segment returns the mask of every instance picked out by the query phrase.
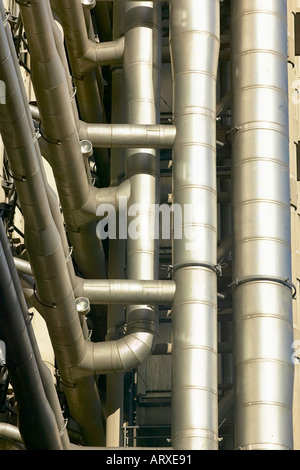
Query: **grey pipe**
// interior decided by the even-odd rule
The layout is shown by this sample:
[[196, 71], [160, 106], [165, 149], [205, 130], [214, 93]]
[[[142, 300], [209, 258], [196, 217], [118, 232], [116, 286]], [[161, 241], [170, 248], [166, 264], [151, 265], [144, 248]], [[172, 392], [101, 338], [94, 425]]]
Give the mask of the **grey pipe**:
[[121, 279], [111, 279], [109, 280], [82, 280], [76, 291], [76, 295], [87, 297], [92, 304], [123, 304], [128, 305], [136, 303], [146, 303], [147, 305], [158, 304], [171, 304], [173, 300], [175, 292], [175, 283], [172, 281], [153, 281]]
[[[87, 220], [85, 224], [78, 226], [76, 211], [80, 210], [89, 200], [91, 196], [91, 190], [89, 186], [77, 131], [77, 124], [74, 115], [65, 70], [60, 60], [56, 47], [53, 34], [52, 22], [49, 13], [49, 1], [40, 3], [32, 3], [30, 8], [22, 5], [20, 9], [30, 48], [32, 63], [32, 80], [39, 108], [41, 119], [41, 126], [40, 130], [47, 149], [47, 154], [55, 176], [61, 205], [64, 211], [64, 217], [74, 251], [74, 257], [83, 274], [89, 277], [106, 277], [103, 248], [96, 236], [96, 222]], [[65, 178], [61, 177], [63, 172]], [[93, 250], [90, 249], [92, 243]]]
[[[152, 119], [156, 123], [156, 109], [155, 100], [158, 94], [153, 90], [159, 87], [159, 80], [157, 76], [153, 86], [152, 69], [153, 63], [138, 56], [139, 52], [137, 46], [141, 39], [145, 45], [145, 50], [152, 55], [152, 36], [153, 32], [158, 36], [154, 43], [158, 49], [156, 60], [156, 70], [159, 70], [159, 59], [160, 31], [157, 27], [160, 16], [160, 11], [150, 5], [145, 8], [140, 2], [128, 2], [125, 6], [129, 34], [127, 38], [128, 52], [125, 47], [124, 64], [130, 85], [129, 92], [129, 122], [133, 119], [141, 120]], [[151, 353], [154, 348], [158, 331], [158, 320], [157, 311], [148, 305], [127, 306], [127, 335], [121, 338], [103, 343], [86, 343], [86, 356], [78, 365], [78, 369], [71, 369], [75, 377], [83, 373], [99, 373], [123, 372], [131, 369], [143, 363]], [[128, 153], [126, 160], [127, 167], [126, 172], [130, 179], [132, 190], [129, 201], [130, 203], [142, 201], [148, 209], [157, 199], [157, 156], [155, 150], [141, 153], [131, 149]], [[152, 236], [141, 237], [137, 240], [131, 239], [129, 235], [127, 242], [127, 265], [128, 279], [152, 280], [157, 276], [156, 272], [158, 264], [156, 240]], [[136, 101], [138, 97], [135, 93], [137, 84], [141, 80], [147, 80], [153, 97], [150, 101], [142, 103], [145, 97], [141, 95], [142, 102]], [[148, 227], [155, 222], [155, 215], [151, 210], [141, 214]], [[150, 173], [145, 175], [145, 169]], [[129, 54], [128, 59], [125, 53]]]
[[242, 1], [234, 0], [232, 4], [231, 22], [232, 34], [231, 43], [232, 65], [232, 126], [235, 131], [232, 136], [233, 167], [233, 205], [234, 227], [233, 263], [235, 335], [235, 447], [240, 449], [269, 450], [293, 448], [293, 432], [292, 408], [293, 394], [293, 366], [291, 356], [293, 336], [291, 287], [287, 280], [291, 278], [290, 206], [289, 171], [289, 133], [287, 55], [287, 2], [283, 0], [264, 2], [257, 0]]
[[173, 151], [173, 203], [181, 205], [184, 216], [183, 221], [175, 221], [173, 231], [178, 230], [183, 236], [173, 237], [173, 278], [176, 284], [176, 292], [172, 309], [172, 329], [173, 333], [172, 362], [172, 441], [174, 449], [218, 449], [217, 378], [217, 279], [215, 267], [217, 262], [217, 202], [216, 179], [216, 80], [219, 50], [219, 0], [204, 0], [200, 2], [193, 2], [189, 0], [173, 0], [170, 4], [170, 42], [174, 87], [174, 111], [173, 120], [177, 130]]
[[[125, 5], [125, 45], [123, 65], [126, 88], [127, 120], [128, 124], [157, 124], [159, 117], [160, 86], [161, 50], [161, 10], [159, 5], [127, 1]], [[157, 224], [153, 204], [159, 203], [159, 152], [153, 149], [137, 148], [131, 148], [126, 151], [125, 176], [131, 180], [131, 192], [129, 200], [129, 207], [139, 204], [138, 214], [140, 221], [140, 230], [144, 230], [136, 239], [129, 232], [127, 242], [127, 278], [132, 279], [152, 280], [158, 279], [159, 253], [158, 239], [156, 240], [151, 229]], [[133, 305], [127, 307], [127, 318], [128, 328], [135, 330], [139, 322], [145, 327], [149, 321], [149, 328], [154, 347], [158, 330], [158, 313], [157, 308], [152, 309], [150, 305]], [[132, 218], [128, 216], [128, 232]], [[139, 45], [143, 43], [143, 50]]]
[[[3, 140], [10, 164], [12, 173], [15, 177], [15, 183], [26, 224], [25, 241], [36, 282], [36, 297], [40, 306], [40, 310], [46, 320], [62, 379], [66, 387], [66, 394], [72, 415], [82, 425], [83, 435], [87, 442], [103, 442], [100, 405], [96, 388], [92, 377], [81, 381], [76, 388], [69, 376], [69, 364], [78, 363], [84, 351], [84, 341], [67, 266], [59, 235], [52, 218], [43, 178], [39, 166], [39, 159], [36, 154], [37, 150], [25, 110], [22, 94], [19, 89], [19, 84], [14, 71], [13, 61], [4, 47], [5, 41], [5, 35], [1, 40], [1, 52], [6, 60], [1, 60], [1, 75], [8, 83], [6, 104], [0, 106], [0, 113], [1, 119], [0, 128]], [[57, 315], [52, 316], [54, 307]]]
[[82, 122], [80, 129], [80, 137], [82, 140], [87, 139], [96, 147], [117, 148], [129, 148], [133, 146], [147, 148], [163, 148], [170, 149], [173, 145], [176, 133], [175, 127], [171, 125], [166, 125], [112, 124], [90, 124]]
[[[1, 288], [0, 293], [1, 308], [0, 317], [0, 323], [1, 339], [5, 342], [7, 353], [6, 363], [9, 373], [10, 378], [18, 404], [18, 413], [19, 427], [26, 449], [37, 450], [61, 450], [63, 449], [57, 425], [54, 415], [46, 398], [24, 319], [5, 256], [1, 242], [0, 245]], [[0, 25], [0, 38], [2, 35], [2, 28]]]
[[[124, 36], [113, 41], [109, 41], [102, 43], [97, 43], [89, 39], [82, 8], [79, 2], [75, 2], [71, 0], [64, 0], [58, 4], [56, 0], [51, 0], [52, 6], [60, 15], [65, 25], [64, 27], [67, 32], [68, 41], [73, 42], [72, 49], [73, 74], [79, 78], [91, 69], [95, 69], [97, 66], [112, 65], [118, 65], [122, 60], [124, 49]], [[76, 24], [76, 29], [75, 31], [72, 24]]]
[[48, 367], [44, 363], [42, 359], [35, 335], [23, 292], [21, 282], [18, 275], [5, 230], [2, 220], [0, 220], [0, 240], [6, 260], [9, 269], [21, 312], [22, 312], [31, 346], [35, 359], [45, 393], [45, 395], [54, 413], [64, 450], [68, 450], [70, 442], [65, 427], [65, 423], [51, 373]]
[[[51, 2], [52, 7], [60, 19], [61, 24], [64, 32], [64, 37], [70, 65], [70, 69], [76, 90], [76, 100], [80, 117], [84, 121], [91, 123], [102, 123], [106, 121], [103, 103], [103, 94], [102, 90], [103, 86], [98, 79], [100, 72], [96, 65], [83, 71], [79, 70], [79, 59], [80, 51], [89, 49], [88, 45], [94, 44], [96, 47], [90, 26], [88, 35], [87, 26], [84, 17], [82, 6], [80, 2], [57, 1], [53, 0]], [[95, 148], [94, 153], [97, 169], [98, 182], [101, 187], [109, 185], [109, 162], [107, 149]], [[90, 17], [90, 13], [86, 11], [86, 16]], [[93, 38], [90, 41], [89, 37]], [[101, 76], [101, 82], [103, 81]]]
[[[106, 408], [107, 412], [106, 431], [107, 435], [106, 446], [112, 445], [117, 446], [122, 445], [123, 436], [124, 408], [124, 397], [125, 395], [124, 384], [125, 373], [109, 374], [106, 379], [106, 389], [107, 397]], [[123, 62], [117, 66], [113, 67], [111, 73], [112, 98], [111, 105], [111, 121], [114, 123], [124, 123], [126, 114], [125, 109], [125, 95], [123, 92], [124, 81], [123, 66]], [[126, 271], [126, 240], [116, 238], [109, 240], [108, 267], [108, 279], [124, 279]], [[108, 305], [107, 328], [106, 340], [115, 340], [119, 338], [120, 332], [119, 325], [123, 324], [126, 316], [125, 311], [125, 306], [121, 304], [112, 304]], [[124, 148], [112, 148], [110, 158], [110, 185], [114, 187], [119, 185], [125, 179], [125, 152]], [[125, 0], [116, 0], [113, 5], [113, 18], [112, 37], [114, 40], [124, 35], [125, 11]], [[97, 22], [101, 36], [105, 31], [103, 20], [106, 16], [102, 10], [106, 8], [108, 15], [108, 4], [97, 4], [96, 7]]]
[[[46, 203], [40, 200], [38, 213], [24, 211], [24, 218], [38, 228], [43, 224], [48, 228], [42, 232], [47, 243], [42, 246], [43, 250], [39, 252], [39, 238], [27, 229], [28, 245], [28, 251], [32, 254], [31, 263], [33, 271], [37, 281], [37, 297], [46, 320], [49, 332], [65, 388], [65, 391], [72, 415], [80, 424], [84, 438], [88, 441], [101, 440], [101, 417], [98, 412], [97, 397], [95, 393], [94, 374], [129, 370], [137, 366], [147, 358], [153, 349], [157, 332], [157, 316], [150, 307], [134, 309], [128, 319], [127, 335], [119, 340], [100, 343], [92, 343], [83, 340], [83, 335], [77, 313], [74, 309], [75, 304], [70, 280], [66, 272], [65, 259], [60, 246], [57, 246], [57, 237], [54, 227], [44, 222], [49, 215]], [[28, 38], [32, 40], [33, 47], [31, 52], [37, 61], [33, 67], [44, 66], [37, 60], [42, 58], [34, 39], [36, 30], [45, 32], [46, 36], [51, 33], [45, 28], [47, 11], [43, 8], [44, 4], [33, 2], [30, 7], [21, 6], [24, 22], [28, 30]], [[18, 184], [18, 192], [23, 192], [29, 202], [35, 193], [33, 189], [38, 183], [40, 198], [44, 198], [43, 183], [36, 167], [30, 174], [32, 174], [30, 192], [26, 185]], [[139, 175], [139, 191], [151, 182], [152, 188], [152, 175]], [[14, 174], [28, 174], [15, 161]], [[44, 111], [43, 105], [50, 103], [49, 99], [42, 102], [41, 115]], [[33, 154], [23, 162], [34, 162]], [[153, 201], [154, 194], [151, 188], [149, 200]], [[11, 106], [11, 110], [20, 108], [20, 104]], [[13, 155], [9, 156], [14, 164]], [[54, 308], [57, 315], [52, 315]], [[43, 53], [43, 61], [47, 57]], [[46, 114], [46, 119], [51, 116]], [[35, 22], [39, 17], [39, 23]], [[23, 149], [20, 143], [19, 148]], [[59, 272], [60, 276], [55, 275]]]
[[0, 434], [1, 438], [4, 437], [8, 439], [18, 443], [23, 444], [23, 440], [21, 436], [20, 431], [18, 427], [10, 424], [8, 423], [0, 423]]

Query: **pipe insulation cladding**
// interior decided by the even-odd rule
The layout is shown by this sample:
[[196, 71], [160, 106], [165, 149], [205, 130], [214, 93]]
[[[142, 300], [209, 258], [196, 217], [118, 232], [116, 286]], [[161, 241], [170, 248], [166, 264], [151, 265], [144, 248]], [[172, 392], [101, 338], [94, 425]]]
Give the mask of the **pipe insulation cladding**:
[[293, 449], [292, 423], [293, 367], [290, 351], [293, 340], [292, 331], [292, 298], [290, 285], [284, 280], [291, 280], [291, 255], [289, 165], [289, 133], [287, 55], [287, 1], [277, 0], [262, 3], [258, 0], [241, 1], [233, 0], [231, 16], [232, 88], [232, 103], [233, 129], [232, 142], [234, 246], [233, 278], [234, 282], [235, 357], [236, 391], [235, 407], [236, 413], [236, 447], [244, 449]]
[[0, 0], [0, 448], [35, 450], [98, 450], [143, 449], [182, 451], [212, 450], [288, 450], [300, 448], [298, 362], [297, 340], [300, 336], [299, 301], [296, 295], [300, 277], [298, 206], [300, 188], [297, 176], [298, 146], [300, 140], [299, 109], [300, 58], [297, 54], [299, 8], [294, 0], [28, 0]]

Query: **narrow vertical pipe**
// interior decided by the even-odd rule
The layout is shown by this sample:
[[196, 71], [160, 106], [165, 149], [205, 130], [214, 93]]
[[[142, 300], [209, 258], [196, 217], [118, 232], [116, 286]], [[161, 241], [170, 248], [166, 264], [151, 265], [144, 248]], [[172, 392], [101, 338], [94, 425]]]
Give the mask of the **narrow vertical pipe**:
[[264, 2], [257, 0], [233, 0], [231, 15], [232, 104], [233, 208], [233, 257], [235, 344], [235, 447], [241, 449], [264, 450], [293, 449], [292, 422], [293, 368], [291, 351], [292, 343], [292, 298], [291, 287], [287, 280], [291, 278], [290, 203], [289, 172], [289, 134], [287, 56], [287, 0], [275, 0]]
[[[106, 446], [120, 446], [122, 441], [122, 430], [124, 406], [124, 373], [117, 374], [109, 374], [106, 379], [107, 387], [107, 404], [106, 408], [107, 412], [106, 441]], [[112, 77], [112, 90], [111, 117], [112, 123], [125, 122], [125, 112], [123, 87], [124, 79], [123, 66], [114, 66], [111, 71]], [[108, 279], [123, 279], [125, 276], [126, 254], [126, 249], [125, 240], [117, 238], [109, 240], [108, 273]], [[125, 320], [125, 309], [124, 305], [108, 305], [107, 328], [107, 340], [118, 339], [120, 332], [116, 325], [121, 325]], [[110, 172], [110, 186], [118, 186], [125, 177], [125, 170], [124, 149], [111, 149]], [[113, 5], [113, 39], [119, 38], [124, 32], [124, 24], [125, 0], [116, 0]], [[97, 8], [100, 10], [98, 3]]]
[[189, 0], [173, 0], [170, 4], [170, 43], [174, 93], [174, 104], [173, 117], [176, 128], [176, 136], [173, 148], [173, 204], [180, 207], [182, 217], [174, 217], [173, 232], [173, 277], [176, 283], [176, 291], [172, 309], [173, 342], [172, 347], [172, 439], [173, 449], [189, 449], [216, 450], [218, 446], [217, 381], [217, 277], [215, 267], [217, 263], [217, 205], [216, 182], [216, 82], [219, 48], [219, 0], [204, 0], [200, 2]]
[[[135, 1], [126, 1], [125, 6], [125, 32], [124, 69], [127, 103], [127, 123], [146, 124], [156, 124], [158, 119], [160, 82], [161, 50], [161, 14], [160, 5], [151, 2]], [[159, 240], [154, 237], [153, 229], [156, 223], [155, 204], [159, 202], [159, 152], [154, 149], [131, 148], [126, 151], [125, 174], [130, 180], [132, 189], [128, 204], [127, 271], [127, 278], [132, 279], [152, 280], [158, 278], [159, 252], [158, 244]], [[128, 331], [135, 331], [139, 323], [142, 329], [150, 327], [156, 334], [158, 325], [158, 310], [148, 305], [127, 306], [127, 321]], [[140, 223], [136, 230], [131, 231], [133, 218]]]

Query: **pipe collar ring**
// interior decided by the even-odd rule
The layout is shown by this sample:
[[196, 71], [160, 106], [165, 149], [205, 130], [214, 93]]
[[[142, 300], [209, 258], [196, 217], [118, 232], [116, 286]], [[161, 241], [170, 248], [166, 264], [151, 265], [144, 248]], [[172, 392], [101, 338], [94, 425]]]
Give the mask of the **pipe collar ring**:
[[239, 285], [251, 282], [262, 281], [268, 281], [278, 283], [290, 289], [292, 294], [292, 299], [295, 299], [297, 291], [296, 287], [287, 277], [287, 279], [270, 276], [251, 276], [241, 279], [237, 279], [231, 283], [228, 287], [231, 288], [238, 287]]

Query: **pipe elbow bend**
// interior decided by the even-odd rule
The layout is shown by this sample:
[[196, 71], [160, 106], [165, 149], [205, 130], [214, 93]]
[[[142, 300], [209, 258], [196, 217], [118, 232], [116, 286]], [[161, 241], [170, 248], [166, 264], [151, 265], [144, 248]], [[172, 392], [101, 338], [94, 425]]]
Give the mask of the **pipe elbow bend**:
[[125, 372], [133, 369], [141, 365], [149, 356], [152, 352], [154, 348], [156, 340], [156, 335], [149, 332], [136, 332], [127, 335], [117, 340], [97, 343], [86, 342], [86, 354], [84, 358], [78, 366], [82, 370], [88, 371], [92, 374], [104, 374]]

